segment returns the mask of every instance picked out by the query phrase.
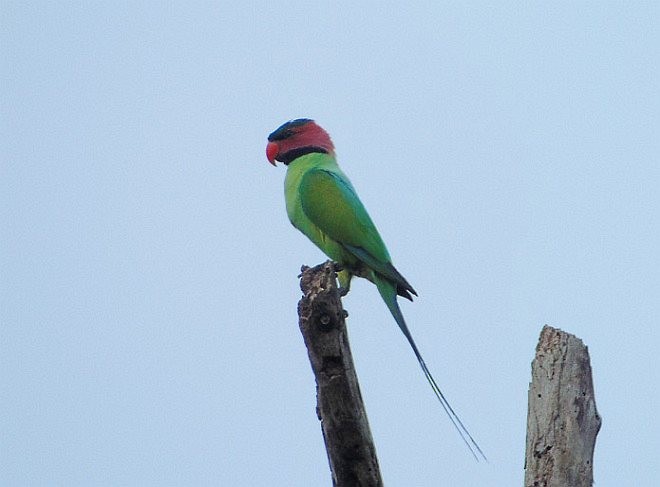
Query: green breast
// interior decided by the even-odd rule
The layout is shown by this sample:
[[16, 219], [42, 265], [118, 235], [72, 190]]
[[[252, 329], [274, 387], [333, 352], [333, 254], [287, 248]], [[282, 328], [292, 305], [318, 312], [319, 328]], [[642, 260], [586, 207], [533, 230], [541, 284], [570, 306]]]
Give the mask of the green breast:
[[304, 234], [331, 259], [337, 262], [349, 264], [355, 260], [353, 256], [345, 251], [341, 245], [330, 238], [319, 229], [304, 213], [300, 198], [300, 184], [305, 173], [311, 169], [324, 169], [342, 174], [334, 158], [326, 154], [320, 153], [312, 153], [300, 157], [289, 164], [284, 183], [286, 208], [288, 217], [292, 224]]
[[302, 207], [300, 201], [300, 194], [299, 189], [302, 178], [307, 171], [314, 168], [321, 168], [333, 170], [338, 170], [338, 167], [334, 159], [326, 154], [318, 153], [312, 153], [303, 156], [296, 159], [288, 165], [284, 185], [286, 208], [289, 219], [295, 226], [303, 231], [298, 224], [307, 219], [302, 212]]

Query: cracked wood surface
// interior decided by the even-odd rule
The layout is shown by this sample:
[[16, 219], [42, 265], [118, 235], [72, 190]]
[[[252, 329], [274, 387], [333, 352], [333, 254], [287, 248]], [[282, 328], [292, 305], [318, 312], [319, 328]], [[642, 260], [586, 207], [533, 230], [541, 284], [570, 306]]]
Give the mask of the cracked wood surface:
[[331, 261], [312, 268], [302, 267], [301, 288], [304, 294], [298, 305], [299, 323], [317, 385], [317, 415], [320, 421], [334, 485], [341, 487], [375, 487], [383, 485], [373, 442], [350, 350], [345, 322], [346, 313], [343, 309], [336, 284], [335, 266]]
[[542, 330], [532, 365], [532, 376], [528, 396], [527, 438], [525, 460], [525, 487], [591, 487], [593, 480], [593, 455], [596, 438], [601, 425], [601, 419], [596, 408], [588, 349], [577, 337], [546, 325]]

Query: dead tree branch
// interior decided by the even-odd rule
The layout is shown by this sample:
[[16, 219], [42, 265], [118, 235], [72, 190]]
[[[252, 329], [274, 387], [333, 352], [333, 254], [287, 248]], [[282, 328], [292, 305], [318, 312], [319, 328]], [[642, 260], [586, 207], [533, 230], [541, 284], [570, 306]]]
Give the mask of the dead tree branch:
[[527, 436], [525, 462], [525, 487], [591, 487], [593, 482], [593, 455], [596, 437], [601, 425], [601, 419], [596, 409], [588, 348], [577, 337], [546, 325], [542, 330], [532, 365], [532, 379], [528, 395]]
[[304, 294], [298, 305], [299, 323], [317, 385], [317, 415], [320, 420], [334, 485], [340, 487], [359, 486], [370, 487], [383, 485], [373, 442], [350, 350], [345, 322], [346, 313], [343, 309], [336, 285], [335, 267], [331, 261], [313, 268], [302, 267], [301, 288]]

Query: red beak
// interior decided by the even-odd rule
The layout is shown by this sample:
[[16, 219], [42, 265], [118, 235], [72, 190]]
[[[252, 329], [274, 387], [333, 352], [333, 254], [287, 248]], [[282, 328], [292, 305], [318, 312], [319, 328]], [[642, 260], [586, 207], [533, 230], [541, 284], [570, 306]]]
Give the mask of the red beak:
[[274, 142], [270, 142], [267, 144], [266, 151], [266, 155], [269, 162], [274, 166], [276, 166], [276, 158], [278, 154], [279, 150], [279, 149], [278, 145]]

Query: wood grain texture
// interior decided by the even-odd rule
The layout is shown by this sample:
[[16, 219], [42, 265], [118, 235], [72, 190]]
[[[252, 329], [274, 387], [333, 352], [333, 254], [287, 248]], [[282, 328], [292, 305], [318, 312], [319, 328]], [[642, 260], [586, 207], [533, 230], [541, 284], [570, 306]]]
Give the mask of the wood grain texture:
[[299, 323], [317, 385], [317, 415], [320, 420], [332, 476], [333, 485], [341, 487], [366, 486], [383, 486], [375, 450], [350, 350], [345, 322], [346, 313], [343, 309], [336, 284], [335, 266], [331, 261], [313, 268], [303, 267], [301, 277], [303, 296], [298, 305]]
[[525, 487], [591, 487], [593, 483], [593, 455], [596, 438], [601, 425], [601, 418], [596, 409], [590, 361], [587, 347], [577, 337], [546, 325], [542, 330], [532, 365], [532, 381], [529, 388], [528, 401], [527, 435], [525, 461]]

